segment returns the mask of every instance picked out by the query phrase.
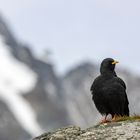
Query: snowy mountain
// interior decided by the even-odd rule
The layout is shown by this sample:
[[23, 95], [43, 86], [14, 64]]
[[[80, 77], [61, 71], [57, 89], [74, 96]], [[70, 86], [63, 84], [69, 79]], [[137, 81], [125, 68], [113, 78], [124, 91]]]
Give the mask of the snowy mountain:
[[[1, 35], [0, 40], [0, 60], [1, 58], [0, 64], [1, 68], [0, 69], [0, 100], [3, 102], [1, 103], [5, 103], [8, 108], [12, 113], [12, 114], [18, 122], [23, 128], [25, 130], [31, 135], [35, 135], [38, 131], [38, 133], [42, 131], [41, 130], [40, 127], [36, 121], [36, 115], [32, 108], [27, 101], [23, 98], [22, 99], [22, 94], [26, 93], [31, 90], [35, 86], [37, 77], [35, 73], [28, 68], [25, 64], [20, 62], [11, 55], [11, 53], [8, 48], [4, 41], [4, 39]], [[4, 119], [5, 117], [7, 117], [2, 115]], [[27, 125], [30, 123], [32, 125]]]
[[[17, 41], [8, 28], [5, 23], [1, 16], [0, 18], [0, 60], [1, 58], [0, 64], [1, 68], [0, 69], [0, 105], [1, 103], [0, 110], [4, 113], [0, 113], [0, 132], [6, 131], [4, 133], [0, 133], [0, 137], [4, 140], [24, 140], [39, 134], [44, 131], [66, 124], [70, 121], [67, 116], [67, 112], [62, 102], [63, 98], [62, 97], [62, 91], [60, 83], [53, 70], [53, 66], [36, 59], [32, 54], [30, 50], [27, 46], [23, 45]], [[61, 117], [66, 115], [66, 119]], [[56, 106], [56, 98], [58, 102]], [[7, 136], [7, 132], [9, 133]]]
[[[14, 36], [7, 26], [2, 17], [0, 17], [0, 84], [0, 139], [5, 140], [27, 140], [46, 131], [49, 131], [63, 126], [70, 125], [74, 124], [83, 127], [88, 127], [94, 124], [99, 121], [100, 115], [97, 111], [91, 99], [90, 87], [94, 78], [99, 74], [99, 65], [88, 62], [84, 62], [73, 68], [67, 72], [64, 76], [60, 76], [56, 75], [53, 65], [42, 60], [37, 59], [27, 45], [20, 43]], [[139, 93], [140, 89], [140, 80], [139, 76], [136, 76], [127, 71], [123, 70], [119, 70], [117, 74], [126, 81], [127, 85], [128, 95], [130, 102], [130, 109], [131, 113], [140, 113], [140, 103], [139, 101], [140, 97]]]

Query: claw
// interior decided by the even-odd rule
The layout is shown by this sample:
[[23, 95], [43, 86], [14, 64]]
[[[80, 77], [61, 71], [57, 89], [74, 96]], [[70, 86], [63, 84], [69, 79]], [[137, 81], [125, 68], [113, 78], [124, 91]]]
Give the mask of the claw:
[[107, 115], [105, 115], [105, 117], [101, 120], [100, 124], [107, 123], [111, 121], [107, 120]]
[[106, 120], [101, 120], [100, 124], [107, 123], [111, 122], [110, 121]]

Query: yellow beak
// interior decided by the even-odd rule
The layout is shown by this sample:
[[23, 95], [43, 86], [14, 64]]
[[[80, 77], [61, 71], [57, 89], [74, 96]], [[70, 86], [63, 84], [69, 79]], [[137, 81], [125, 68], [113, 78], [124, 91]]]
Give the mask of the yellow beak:
[[114, 60], [112, 63], [113, 65], [119, 63], [119, 61]]

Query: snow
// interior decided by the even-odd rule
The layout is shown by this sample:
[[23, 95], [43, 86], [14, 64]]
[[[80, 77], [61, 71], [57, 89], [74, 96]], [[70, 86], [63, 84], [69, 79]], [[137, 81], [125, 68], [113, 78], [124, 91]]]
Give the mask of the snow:
[[35, 136], [41, 132], [42, 131], [36, 120], [36, 115], [30, 104], [26, 100], [26, 99], [22, 97], [22, 94], [24, 94], [32, 90], [35, 85], [37, 80], [37, 76], [28, 66], [14, 58], [10, 52], [7, 45], [6, 45], [2, 36], [0, 36], [0, 67], [0, 99], [4, 101], [12, 112], [17, 120], [20, 124], [31, 136]]
[[1, 81], [3, 81], [6, 85], [6, 83], [11, 84], [8, 86], [10, 86], [21, 91], [22, 92], [17, 92], [19, 93], [23, 92], [25, 93], [33, 88], [36, 82], [36, 77], [35, 73], [28, 68], [24, 63], [22, 63], [14, 58], [10, 53], [8, 49], [8, 47], [4, 42], [4, 41], [1, 36], [0, 39], [0, 67], [0, 77]]

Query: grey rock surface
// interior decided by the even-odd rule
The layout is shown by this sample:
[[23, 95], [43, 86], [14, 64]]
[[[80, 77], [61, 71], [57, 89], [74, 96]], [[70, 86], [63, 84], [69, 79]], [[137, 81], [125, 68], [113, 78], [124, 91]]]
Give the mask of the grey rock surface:
[[33, 139], [34, 140], [139, 140], [140, 138], [140, 121], [123, 121], [121, 122], [106, 123], [104, 124], [98, 125], [88, 128], [84, 130], [83, 131], [80, 127], [72, 126], [59, 129], [57, 131], [53, 132], [46, 133], [40, 136]]
[[11, 111], [10, 110], [3, 101], [0, 100], [0, 139], [3, 140], [29, 140], [30, 136], [31, 137], [28, 133], [28, 132], [23, 129], [15, 118]]

